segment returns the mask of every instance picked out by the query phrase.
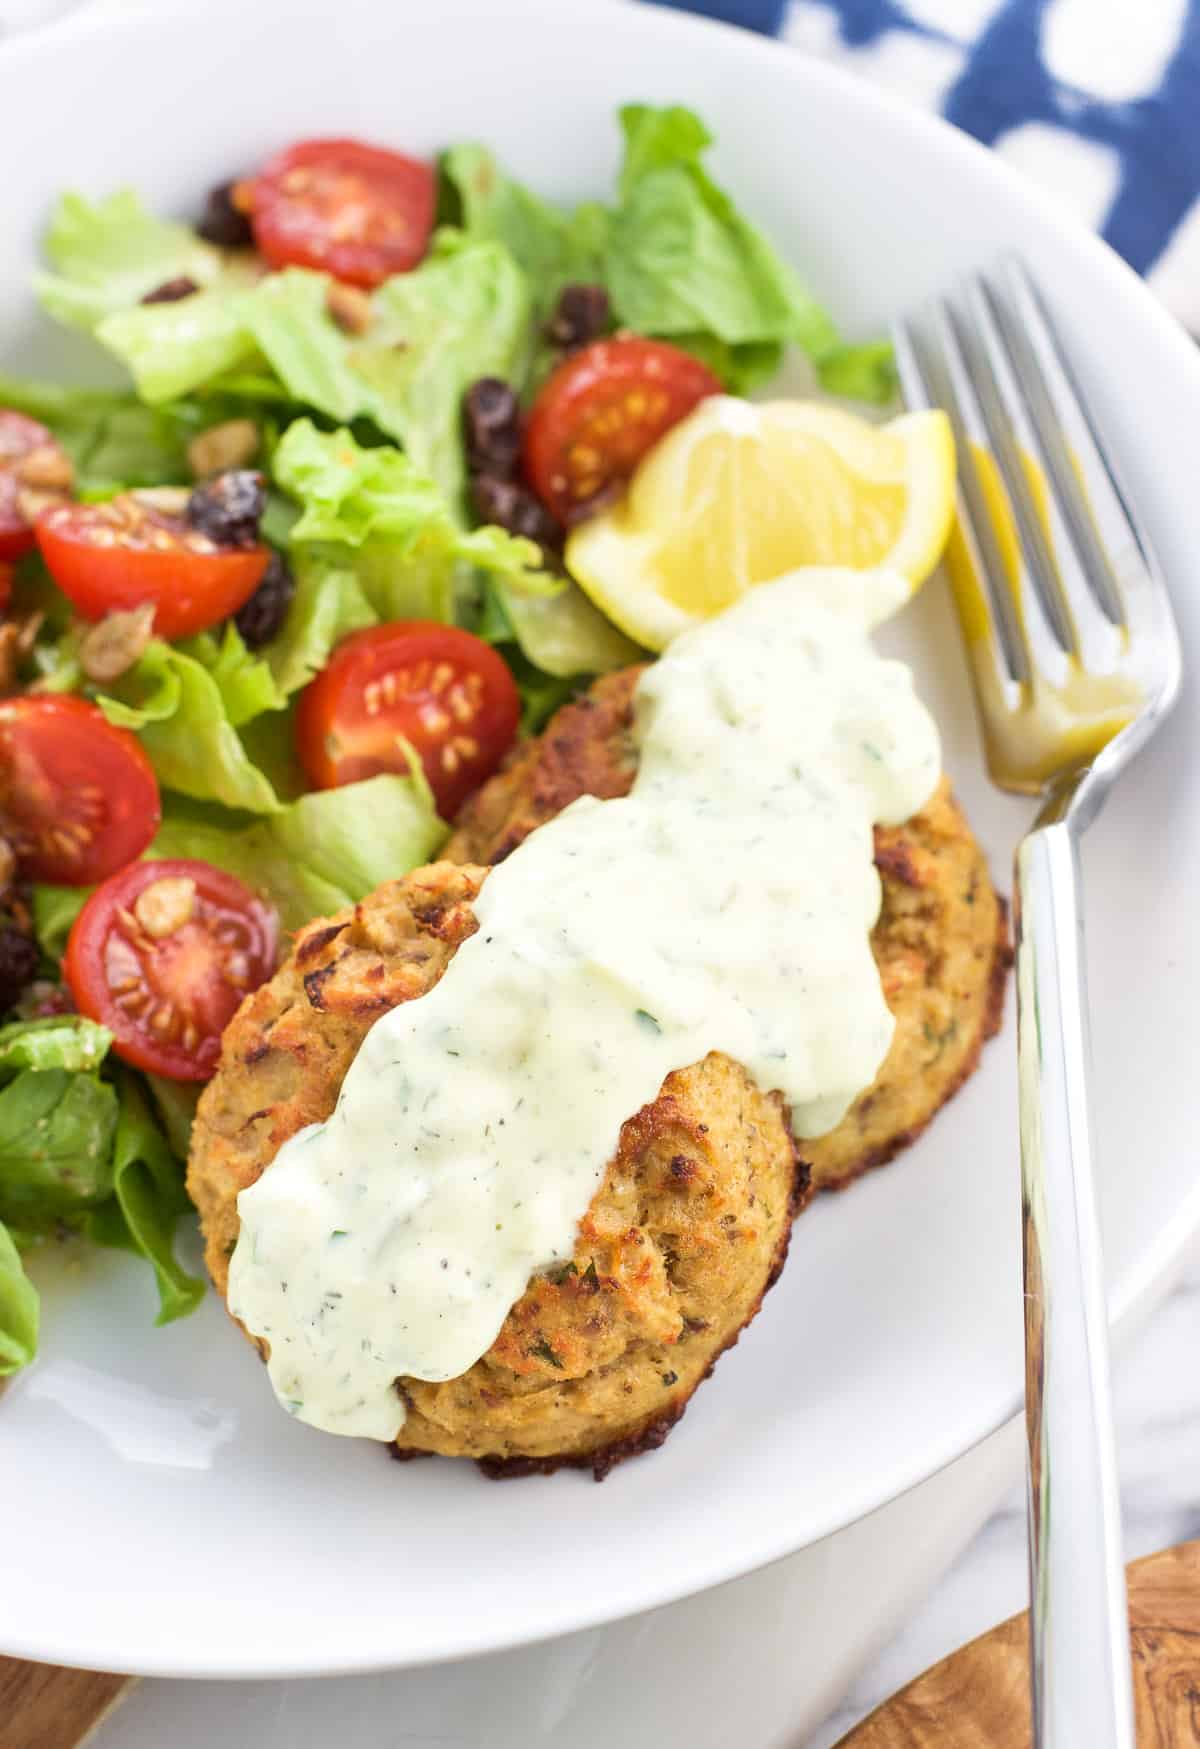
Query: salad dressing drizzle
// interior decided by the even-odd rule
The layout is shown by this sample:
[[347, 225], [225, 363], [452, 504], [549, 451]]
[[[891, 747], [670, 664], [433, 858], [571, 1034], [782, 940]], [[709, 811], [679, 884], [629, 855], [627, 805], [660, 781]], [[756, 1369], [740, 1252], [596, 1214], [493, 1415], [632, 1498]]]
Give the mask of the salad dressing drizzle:
[[533, 1272], [572, 1257], [577, 1227], [599, 1185], [625, 1120], [657, 1095], [665, 1075], [719, 1050], [743, 1064], [762, 1088], [781, 1090], [799, 1136], [826, 1132], [874, 1077], [893, 1035], [868, 937], [881, 904], [871, 828], [905, 820], [931, 796], [941, 766], [937, 732], [904, 666], [875, 654], [868, 630], [907, 600], [908, 585], [894, 574], [807, 570], [759, 587], [722, 616], [680, 636], [637, 687], [638, 778], [626, 799], [580, 798], [490, 873], [475, 905], [479, 924], [431, 992], [384, 1015], [363, 1041], [330, 1120], [297, 1133], [238, 1202], [242, 1225], [228, 1280], [230, 1310], [270, 1346], [270, 1377], [279, 1400], [301, 1419], [332, 1432], [393, 1440], [405, 1421], [398, 1377], [445, 1380], [462, 1374], [488, 1349]]

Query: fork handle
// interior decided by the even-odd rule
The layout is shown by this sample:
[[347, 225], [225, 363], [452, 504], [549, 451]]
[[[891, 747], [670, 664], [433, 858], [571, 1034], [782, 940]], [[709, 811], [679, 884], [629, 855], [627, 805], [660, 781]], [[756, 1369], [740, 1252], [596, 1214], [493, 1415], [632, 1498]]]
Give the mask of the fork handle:
[[1016, 856], [1019, 1113], [1022, 1172], [1033, 1714], [1035, 1749], [1135, 1749], [1129, 1637], [1109, 1378], [1107, 1312], [1092, 1168], [1087, 1080], [1089, 1058], [1078, 840], [1065, 818], [1069, 794], [1055, 798]]

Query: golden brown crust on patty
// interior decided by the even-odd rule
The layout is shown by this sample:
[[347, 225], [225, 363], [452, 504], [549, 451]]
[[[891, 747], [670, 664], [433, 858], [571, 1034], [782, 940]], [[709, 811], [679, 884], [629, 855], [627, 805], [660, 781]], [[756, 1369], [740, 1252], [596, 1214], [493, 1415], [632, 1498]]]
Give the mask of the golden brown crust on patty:
[[[460, 1378], [436, 1385], [410, 1379], [399, 1381], [409, 1408], [399, 1456], [473, 1456], [490, 1476], [545, 1472], [565, 1464], [588, 1467], [599, 1477], [622, 1458], [659, 1445], [723, 1350], [735, 1341], [783, 1265], [792, 1218], [809, 1193], [810, 1165], [799, 1166], [778, 1094], [762, 1094], [737, 1063], [717, 1054], [666, 1078], [658, 1097], [624, 1124], [612, 1162], [580, 1228], [572, 1264], [533, 1279], [488, 1353]], [[210, 1272], [223, 1293], [238, 1229], [237, 1195], [269, 1166], [285, 1139], [331, 1111], [346, 1071], [373, 1020], [433, 986], [476, 925], [472, 905], [488, 870], [537, 827], [583, 793], [612, 797], [628, 793], [637, 764], [630, 731], [636, 669], [601, 680], [554, 718], [545, 736], [524, 745], [470, 803], [447, 847], [448, 860], [387, 885], [335, 918], [317, 920], [298, 935], [291, 957], [270, 983], [247, 999], [226, 1032], [219, 1074], [204, 1092], [193, 1133], [188, 1189], [200, 1209]], [[876, 833], [884, 902], [872, 942], [897, 1032], [878, 1079], [830, 1135], [801, 1145], [811, 1167], [811, 1182], [836, 1189], [913, 1138], [974, 1067], [984, 1038], [996, 1029], [1008, 959], [1007, 922], [978, 847], [943, 781], [929, 805], [904, 826]]]
[[[808, 1186], [778, 1094], [762, 1094], [739, 1065], [714, 1052], [703, 1061], [668, 1076], [657, 1098], [623, 1124], [617, 1149], [580, 1228], [573, 1262], [533, 1278], [486, 1355], [459, 1378], [443, 1383], [399, 1380], [408, 1408], [401, 1454], [432, 1452], [477, 1458], [494, 1476], [576, 1464], [602, 1475], [619, 1459], [659, 1444], [723, 1349], [735, 1341], [782, 1266], [791, 1226]], [[219, 1071], [202, 1096], [194, 1127], [187, 1185], [202, 1218], [209, 1272], [223, 1293], [238, 1229], [237, 1194], [266, 1171], [282, 1143], [304, 1125], [328, 1117], [358, 1045], [380, 1013], [431, 988], [476, 924], [471, 905], [488, 871], [442, 863], [386, 885], [356, 907], [306, 927], [277, 977], [246, 1000], [226, 1032]]]
[[632, 736], [633, 695], [642, 667], [633, 667], [602, 677], [587, 691], [557, 711], [539, 737], [518, 744], [499, 773], [481, 787], [458, 814], [453, 834], [441, 852], [446, 861], [491, 865], [501, 862], [538, 826], [547, 822], [582, 794], [611, 799], [628, 794], [636, 774], [637, 758]]
[[[1006, 910], [991, 883], [984, 857], [944, 779], [926, 807], [902, 826], [876, 830], [876, 862], [883, 886], [883, 905], [871, 942], [896, 1028], [891, 1049], [872, 1087], [859, 1098], [840, 1125], [825, 1137], [801, 1143], [817, 1188], [841, 1189], [867, 1168], [885, 1163], [916, 1137], [976, 1067], [983, 1044], [1000, 1024], [1006, 971], [1011, 961]], [[627, 794], [636, 773], [636, 752], [632, 738], [633, 696], [640, 668], [608, 675], [556, 714], [542, 737], [520, 745], [504, 768], [467, 803], [442, 854], [449, 860], [483, 864], [501, 861], [532, 831], [585, 792], [607, 798]]]
[[887, 1163], [915, 1139], [976, 1068], [984, 1044], [999, 1028], [1011, 955], [1005, 903], [993, 890], [983, 856], [944, 780], [930, 803], [901, 827], [876, 829], [876, 862], [881, 874], [883, 901], [872, 942], [885, 995], [896, 1021], [892, 1044], [872, 1086], [856, 1100], [840, 1124], [826, 1135], [800, 1143], [818, 1189], [842, 1189], [866, 1169]]

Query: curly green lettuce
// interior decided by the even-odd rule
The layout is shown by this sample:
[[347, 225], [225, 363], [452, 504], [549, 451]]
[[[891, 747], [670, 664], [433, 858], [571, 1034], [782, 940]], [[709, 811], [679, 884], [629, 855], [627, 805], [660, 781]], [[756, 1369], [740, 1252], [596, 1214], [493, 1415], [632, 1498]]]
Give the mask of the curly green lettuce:
[[845, 346], [828, 311], [807, 291], [796, 272], [712, 178], [703, 162], [714, 138], [699, 117], [684, 106], [629, 104], [618, 113], [625, 143], [616, 199], [609, 208], [590, 203], [564, 214], [508, 177], [485, 147], [474, 145], [453, 147], [441, 160], [454, 214], [467, 236], [501, 240], [550, 301], [569, 280], [599, 281], [609, 292], [615, 325], [670, 340], [701, 357], [733, 392], [745, 393], [766, 382], [779, 366], [785, 345], [793, 342], [808, 354], [830, 391], [882, 402], [895, 392], [889, 348]]
[[181, 1267], [173, 1252], [177, 1219], [189, 1209], [180, 1164], [151, 1113], [136, 1076], [111, 1062], [109, 1031], [90, 1020], [74, 1015], [8, 1024], [0, 1029], [0, 1374], [29, 1363], [37, 1347], [37, 1297], [22, 1270], [12, 1234], [26, 1244], [65, 1228], [104, 1244], [121, 1245], [149, 1262], [158, 1285], [160, 1323], [185, 1314], [198, 1304], [205, 1286]]
[[268, 818], [238, 826], [208, 814], [170, 807], [148, 854], [161, 857], [197, 857], [224, 869], [270, 898], [286, 930], [295, 930], [317, 916], [336, 911], [363, 898], [379, 884], [432, 860], [446, 835], [422, 769], [414, 757], [407, 777], [384, 774], [330, 790], [306, 794]]
[[158, 1325], [192, 1313], [206, 1294], [205, 1280], [191, 1275], [179, 1264], [173, 1248], [177, 1221], [191, 1209], [179, 1162], [154, 1117], [136, 1076], [123, 1072], [117, 1080], [119, 1103], [111, 1156], [112, 1198], [88, 1215], [84, 1231], [93, 1242], [131, 1251], [143, 1258], [153, 1270], [159, 1297]]
[[198, 651], [154, 639], [131, 669], [98, 702], [109, 721], [138, 733], [163, 788], [257, 814], [277, 812], [282, 805], [266, 775], [253, 763], [237, 730], [252, 705], [273, 709], [284, 702], [266, 663], [231, 648], [228, 633], [225, 646], [201, 645]]
[[23, 1268], [18, 1250], [4, 1224], [0, 1221], [0, 1379], [8, 1376], [30, 1364], [37, 1351], [40, 1311], [39, 1296]]

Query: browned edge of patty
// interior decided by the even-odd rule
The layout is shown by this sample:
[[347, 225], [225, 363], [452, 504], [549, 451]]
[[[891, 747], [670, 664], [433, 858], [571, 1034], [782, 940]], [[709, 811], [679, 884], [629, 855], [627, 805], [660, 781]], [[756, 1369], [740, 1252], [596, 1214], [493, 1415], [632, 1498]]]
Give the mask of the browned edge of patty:
[[890, 1136], [886, 1143], [858, 1158], [843, 1177], [825, 1182], [821, 1188], [823, 1193], [841, 1193], [869, 1171], [887, 1164], [918, 1139], [977, 1069], [984, 1045], [998, 1033], [1002, 1024], [1007, 978], [1014, 962], [1014, 953], [1009, 926], [1009, 903], [997, 890], [996, 897], [998, 911], [995, 947], [990, 968], [984, 1021], [976, 1035], [973, 1048], [964, 1058], [955, 1077], [946, 1088], [940, 1101], [922, 1121]]
[[[594, 1481], [601, 1483], [616, 1466], [630, 1458], [660, 1448], [684, 1414], [696, 1391], [712, 1374], [719, 1358], [733, 1346], [761, 1309], [764, 1296], [778, 1280], [786, 1262], [794, 1221], [813, 1195], [809, 1166], [796, 1153], [793, 1186], [787, 1215], [763, 1289], [740, 1326], [734, 1330], [715, 1353], [686, 1396], [676, 1399], [664, 1410], [646, 1418], [640, 1427], [620, 1438], [586, 1452], [570, 1454], [560, 1457], [486, 1457], [474, 1460], [478, 1469], [489, 1480], [499, 1481], [536, 1475], [547, 1476], [563, 1469], [590, 1470]], [[399, 1461], [409, 1461], [433, 1454], [392, 1445], [388, 1455]]]

